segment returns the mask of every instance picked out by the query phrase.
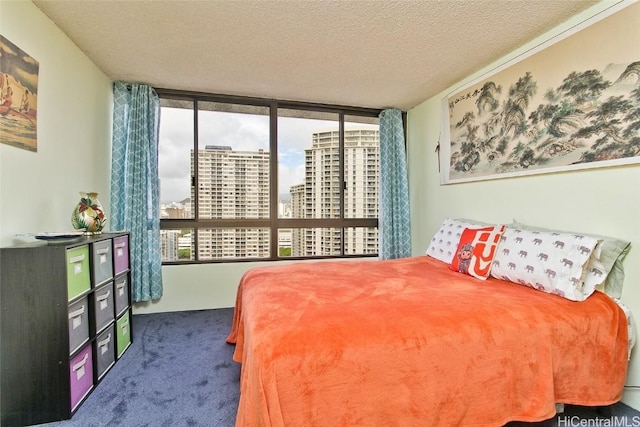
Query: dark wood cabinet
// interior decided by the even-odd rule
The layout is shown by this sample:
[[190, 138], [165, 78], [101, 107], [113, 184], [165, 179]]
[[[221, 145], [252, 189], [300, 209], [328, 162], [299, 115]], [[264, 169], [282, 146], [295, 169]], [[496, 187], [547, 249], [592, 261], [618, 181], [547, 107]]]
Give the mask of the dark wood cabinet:
[[131, 303], [129, 233], [105, 233], [62, 243], [53, 241], [0, 248], [0, 365], [0, 406], [2, 426], [19, 426], [37, 424], [70, 418], [75, 411], [131, 344]]

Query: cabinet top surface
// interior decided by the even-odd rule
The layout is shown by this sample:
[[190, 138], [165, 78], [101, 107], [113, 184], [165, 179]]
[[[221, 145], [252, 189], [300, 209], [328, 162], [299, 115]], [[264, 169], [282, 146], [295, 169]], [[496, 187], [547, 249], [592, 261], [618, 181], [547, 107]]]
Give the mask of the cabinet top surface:
[[21, 243], [11, 246], [7, 246], [0, 248], [1, 250], [10, 249], [17, 249], [40, 248], [44, 247], [49, 248], [66, 248], [78, 246], [100, 241], [129, 235], [129, 232], [104, 232], [97, 235], [83, 235], [78, 238], [61, 241], [49, 240], [47, 241], [43, 240], [39, 240]]

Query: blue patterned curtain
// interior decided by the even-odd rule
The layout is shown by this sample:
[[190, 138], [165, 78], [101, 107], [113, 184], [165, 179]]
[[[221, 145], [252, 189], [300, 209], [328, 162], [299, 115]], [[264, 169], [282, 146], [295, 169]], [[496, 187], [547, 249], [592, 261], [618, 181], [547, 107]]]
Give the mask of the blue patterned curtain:
[[379, 225], [380, 241], [379, 258], [384, 259], [393, 259], [411, 256], [409, 196], [404, 134], [401, 110], [387, 109], [380, 112], [380, 179], [381, 183], [380, 194]]
[[160, 298], [163, 290], [161, 268], [159, 202], [158, 157], [158, 133], [160, 110], [159, 98], [152, 87], [134, 83], [114, 82], [113, 138], [112, 149], [111, 193], [111, 230], [126, 230], [130, 232], [131, 268], [131, 282], [132, 300], [137, 301], [147, 301]]

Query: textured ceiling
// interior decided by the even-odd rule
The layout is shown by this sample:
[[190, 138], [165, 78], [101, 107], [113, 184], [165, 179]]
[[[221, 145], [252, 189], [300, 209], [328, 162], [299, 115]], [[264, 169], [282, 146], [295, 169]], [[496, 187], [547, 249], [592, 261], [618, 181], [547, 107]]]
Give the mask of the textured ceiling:
[[310, 1], [217, 0], [213, 1], [106, 1], [34, 0], [35, 4], [105, 73], [114, 80], [136, 81], [164, 88], [203, 92], [377, 108], [395, 107], [407, 110], [593, 5], [598, 0], [518, 0]]

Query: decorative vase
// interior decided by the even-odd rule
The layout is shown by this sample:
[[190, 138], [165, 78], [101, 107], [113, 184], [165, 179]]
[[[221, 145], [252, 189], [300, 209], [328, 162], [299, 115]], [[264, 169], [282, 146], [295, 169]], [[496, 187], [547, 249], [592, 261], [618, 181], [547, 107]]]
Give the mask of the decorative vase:
[[98, 198], [98, 193], [94, 192], [80, 192], [81, 198], [74, 210], [71, 217], [71, 222], [74, 229], [85, 231], [85, 234], [100, 234], [105, 224], [106, 218], [103, 208]]

